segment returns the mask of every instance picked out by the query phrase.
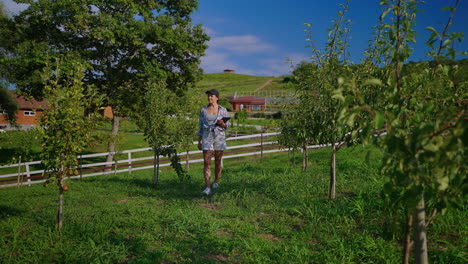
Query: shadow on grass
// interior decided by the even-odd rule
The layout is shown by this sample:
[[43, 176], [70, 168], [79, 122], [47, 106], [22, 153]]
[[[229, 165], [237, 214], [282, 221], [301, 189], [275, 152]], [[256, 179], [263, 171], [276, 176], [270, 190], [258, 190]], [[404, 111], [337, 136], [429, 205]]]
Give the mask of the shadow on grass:
[[129, 196], [137, 196], [156, 197], [165, 200], [172, 200], [176, 199], [181, 200], [190, 200], [200, 197], [198, 190], [198, 185], [194, 181], [180, 182], [177, 179], [160, 181], [155, 187], [152, 183], [152, 179], [119, 178], [113, 177], [108, 177], [106, 178], [92, 179], [93, 182], [112, 185], [116, 185], [117, 184], [122, 186], [122, 188], [126, 188]]
[[[223, 256], [220, 248], [222, 248], [222, 242], [210, 234], [201, 232], [196, 232], [183, 238], [179, 238], [177, 243], [153, 243], [143, 238], [139, 235], [135, 236], [129, 234], [125, 235], [119, 234], [113, 234], [109, 237], [109, 241], [117, 246], [123, 244], [126, 246], [128, 254], [123, 263], [176, 263], [187, 262], [187, 258], [191, 260], [188, 262], [203, 263], [216, 263], [216, 256], [221, 256], [222, 258], [227, 260], [230, 256]], [[167, 250], [169, 246], [171, 249]]]
[[[13, 161], [13, 157], [14, 158], [18, 159], [17, 155], [18, 151], [18, 149], [14, 148], [3, 148], [1, 149], [0, 160], [0, 164], [5, 165], [11, 163], [16, 163], [14, 162]], [[40, 152], [37, 152], [31, 151], [27, 160], [28, 161], [39, 160], [40, 158]]]
[[[210, 199], [218, 194], [235, 193], [246, 191], [253, 193], [255, 192], [262, 193], [268, 185], [268, 179], [264, 175], [264, 169], [260, 166], [246, 165], [239, 168], [234, 167], [224, 170], [221, 179], [220, 189], [212, 195], [207, 197], [201, 193], [204, 188], [203, 177], [200, 172], [192, 173], [192, 179], [185, 181], [181, 181], [175, 176], [168, 179], [166, 178], [160, 180], [157, 186], [152, 185], [152, 177], [144, 178], [136, 178], [121, 176], [99, 177], [86, 180], [100, 185], [115, 186], [125, 189], [129, 196], [138, 196], [153, 197], [164, 200], [181, 200], [188, 201], [196, 199], [205, 198]], [[285, 173], [289, 169], [281, 168], [273, 168], [268, 173], [281, 174]], [[253, 175], [247, 181], [238, 175]]]
[[8, 206], [2, 205], [0, 205], [0, 220], [7, 219], [5, 218], [22, 215], [25, 212], [22, 210], [20, 210], [16, 208]]

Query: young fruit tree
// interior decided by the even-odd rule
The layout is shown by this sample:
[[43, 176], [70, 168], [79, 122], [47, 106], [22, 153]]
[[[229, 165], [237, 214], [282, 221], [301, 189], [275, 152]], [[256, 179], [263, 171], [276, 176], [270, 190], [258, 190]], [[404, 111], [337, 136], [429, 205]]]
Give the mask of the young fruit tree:
[[[296, 149], [302, 149], [302, 171], [306, 172], [308, 163], [308, 155], [307, 146], [310, 144], [316, 143], [314, 125], [317, 120], [310, 117], [310, 112], [314, 110], [312, 102], [316, 97], [308, 91], [301, 91], [299, 97], [299, 108], [297, 105], [288, 103], [283, 110], [283, 117], [279, 124], [281, 133], [278, 137], [278, 142], [283, 146], [293, 150], [293, 154]], [[293, 164], [295, 167], [294, 153], [293, 155]]]
[[[313, 142], [325, 144], [331, 144], [330, 179], [329, 197], [332, 201], [336, 196], [336, 152], [346, 143], [349, 138], [349, 126], [338, 122], [341, 104], [341, 102], [332, 98], [334, 90], [338, 88], [341, 79], [336, 77], [348, 74], [350, 70], [348, 59], [348, 54], [346, 50], [349, 37], [349, 29], [350, 21], [344, 17], [348, 10], [349, 0], [339, 6], [343, 9], [338, 12], [338, 19], [334, 21], [334, 25], [330, 28], [327, 41], [324, 52], [321, 52], [311, 41], [312, 55], [312, 62], [309, 64], [302, 64], [293, 72], [298, 81], [299, 103], [295, 106], [299, 109], [295, 111], [303, 113], [296, 116], [297, 121], [304, 126], [299, 135]], [[311, 33], [311, 25], [306, 23], [307, 40], [310, 41]], [[306, 152], [306, 144], [309, 142], [303, 142], [303, 152]]]
[[178, 105], [182, 106], [179, 113], [180, 117], [178, 120], [179, 124], [179, 129], [177, 130], [178, 136], [178, 146], [186, 152], [186, 161], [185, 170], [188, 171], [189, 169], [189, 152], [191, 147], [194, 146], [193, 143], [196, 139], [196, 132], [198, 128], [199, 122], [198, 118], [199, 116], [200, 107], [199, 107], [202, 103], [198, 101], [195, 97], [184, 96], [179, 98]]
[[181, 166], [176, 151], [176, 147], [180, 141], [180, 124], [187, 121], [184, 117], [179, 115], [180, 111], [180, 101], [175, 93], [167, 88], [164, 83], [147, 83], [148, 90], [142, 99], [139, 104], [138, 120], [137, 123], [144, 131], [145, 139], [153, 151], [154, 159], [154, 164], [153, 185], [157, 186], [159, 179], [159, 174], [160, 156], [167, 156], [171, 157], [171, 165], [176, 171], [179, 177], [187, 178], [188, 176]]
[[85, 67], [77, 61], [68, 57], [69, 61], [65, 60], [57, 62], [55, 68], [45, 68], [44, 77], [44, 97], [50, 108], [45, 110], [40, 122], [41, 127], [42, 149], [41, 156], [47, 178], [45, 186], [52, 183], [58, 186], [59, 194], [59, 204], [56, 222], [58, 231], [61, 231], [63, 224], [64, 191], [69, 189], [65, 181], [67, 177], [78, 174], [76, 168], [78, 165], [77, 154], [81, 152], [87, 141], [89, 135], [88, 133], [93, 125], [92, 115], [85, 116], [85, 110], [88, 105], [88, 101], [84, 93], [83, 83], [84, 71]]
[[[429, 258], [426, 233], [426, 229], [437, 212], [443, 212], [451, 207], [463, 205], [467, 188], [466, 179], [466, 161], [467, 127], [466, 116], [467, 78], [456, 78], [458, 68], [449, 63], [457, 54], [452, 45], [463, 38], [461, 34], [448, 32], [459, 1], [456, 1], [454, 7], [446, 8], [450, 13], [447, 23], [441, 32], [428, 26], [431, 35], [427, 43], [433, 50], [427, 54], [432, 61], [419, 63], [410, 68], [404, 64], [413, 51], [410, 44], [415, 41], [416, 32], [413, 28], [420, 2], [408, 0], [383, 1], [384, 11], [381, 17], [383, 21], [380, 41], [376, 50], [381, 62], [390, 62], [374, 72], [374, 78], [355, 79], [351, 78], [343, 82], [340, 88], [336, 93], [343, 103], [342, 122], [358, 124], [356, 130], [366, 133], [353, 133], [365, 142], [375, 142], [385, 151], [381, 173], [389, 178], [383, 192], [387, 202], [395, 210], [404, 207], [404, 217], [403, 224], [406, 230], [404, 237], [403, 263], [409, 263], [409, 255], [412, 247], [415, 263], [429, 263]], [[362, 99], [369, 90], [369, 86], [380, 87], [383, 106], [376, 107]], [[371, 131], [384, 130], [387, 134], [378, 136]], [[428, 219], [425, 212], [432, 212]]]

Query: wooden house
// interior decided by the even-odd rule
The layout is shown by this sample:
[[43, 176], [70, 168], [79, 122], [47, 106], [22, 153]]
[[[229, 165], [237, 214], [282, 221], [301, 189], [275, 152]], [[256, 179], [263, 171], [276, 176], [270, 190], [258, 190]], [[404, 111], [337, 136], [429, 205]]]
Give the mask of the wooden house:
[[111, 106], [106, 106], [102, 108], [99, 111], [100, 114], [104, 117], [108, 119], [113, 119], [113, 111]]
[[[18, 104], [18, 110], [16, 114], [16, 124], [22, 129], [28, 129], [39, 124], [39, 120], [45, 109], [50, 109], [46, 101], [38, 101], [34, 99], [28, 100], [23, 96], [18, 95], [15, 93], [11, 93], [10, 96], [15, 99]], [[6, 113], [2, 110], [0, 110], [0, 129], [13, 129], [9, 121], [6, 117]]]
[[265, 98], [257, 98], [253, 96], [245, 96], [243, 97], [239, 97], [229, 100], [232, 106], [233, 111], [238, 112], [243, 109], [244, 109], [248, 112], [262, 112], [266, 110], [266, 102]]

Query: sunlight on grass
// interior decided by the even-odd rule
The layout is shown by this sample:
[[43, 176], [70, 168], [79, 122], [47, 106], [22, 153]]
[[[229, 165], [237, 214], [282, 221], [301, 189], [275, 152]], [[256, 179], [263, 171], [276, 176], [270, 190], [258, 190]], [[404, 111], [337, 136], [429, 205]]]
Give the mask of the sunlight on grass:
[[[0, 189], [3, 198], [0, 203], [0, 256], [3, 263], [182, 263], [190, 262], [205, 263], [225, 262], [250, 263], [400, 263], [400, 235], [388, 235], [402, 231], [388, 223], [389, 216], [379, 195], [385, 179], [377, 174], [382, 153], [375, 151], [369, 164], [364, 161], [366, 150], [349, 148], [338, 152], [338, 173], [337, 200], [332, 202], [327, 199], [329, 150], [311, 151], [310, 156], [310, 171], [303, 173], [291, 165], [287, 154], [266, 155], [263, 161], [256, 157], [226, 160], [220, 188], [213, 196], [202, 196], [202, 164], [191, 164], [191, 181], [179, 182], [175, 173], [168, 168], [163, 168], [159, 186], [155, 189], [151, 184], [152, 171], [135, 172], [131, 175], [124, 173], [76, 180], [69, 183], [70, 189], [65, 196], [65, 220], [62, 235], [54, 231], [58, 192], [51, 186], [47, 188], [37, 185], [31, 187]], [[430, 255], [433, 262], [461, 262], [467, 257], [463, 249], [466, 242], [467, 224], [460, 225], [467, 216], [466, 210], [456, 210], [438, 218], [428, 229], [435, 243], [430, 243]]]

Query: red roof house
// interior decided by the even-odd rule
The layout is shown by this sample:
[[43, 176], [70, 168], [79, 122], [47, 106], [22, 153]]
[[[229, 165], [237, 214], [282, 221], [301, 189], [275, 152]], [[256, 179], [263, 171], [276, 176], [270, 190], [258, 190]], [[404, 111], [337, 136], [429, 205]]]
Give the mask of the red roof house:
[[[39, 124], [40, 117], [45, 109], [50, 109], [46, 101], [38, 101], [34, 99], [28, 100], [23, 96], [20, 96], [15, 93], [11, 93], [10, 96], [16, 100], [18, 104], [18, 110], [16, 114], [16, 124], [25, 130]], [[6, 117], [6, 113], [0, 110], [0, 129], [10, 129], [11, 125]]]
[[243, 109], [244, 109], [248, 112], [263, 111], [265, 111], [266, 107], [266, 102], [265, 98], [257, 98], [253, 96], [243, 96], [245, 97], [240, 97], [229, 100], [231, 104], [234, 111], [238, 112]]
[[226, 69], [222, 72], [227, 73], [235, 73], [235, 71], [231, 69]]

